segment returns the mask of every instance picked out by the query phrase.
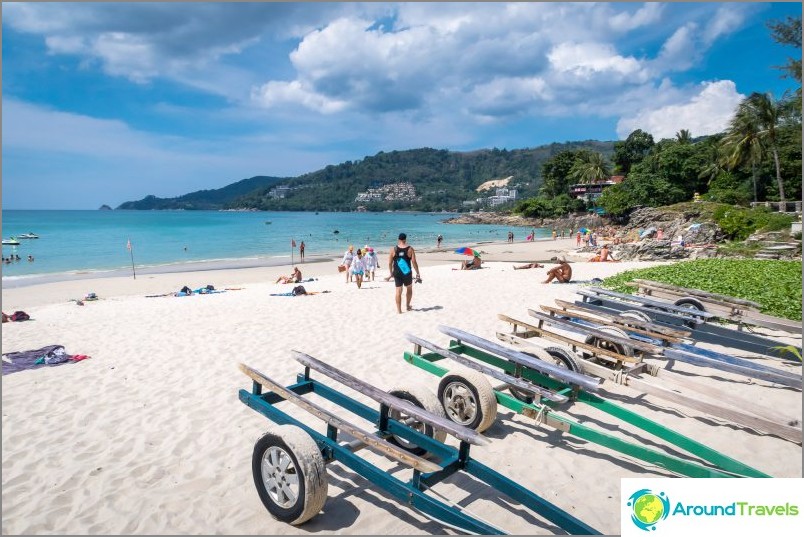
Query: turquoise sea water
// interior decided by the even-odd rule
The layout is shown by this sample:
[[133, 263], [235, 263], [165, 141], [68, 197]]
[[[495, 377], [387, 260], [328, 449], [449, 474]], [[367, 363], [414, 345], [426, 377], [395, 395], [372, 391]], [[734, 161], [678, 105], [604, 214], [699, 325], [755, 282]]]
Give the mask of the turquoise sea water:
[[[453, 214], [401, 213], [225, 212], [221, 211], [36, 211], [2, 210], [2, 237], [6, 238], [30, 232], [39, 235], [40, 239], [20, 239], [20, 246], [2, 246], [3, 258], [15, 252], [22, 260], [2, 265], [3, 286], [14, 286], [46, 280], [67, 279], [82, 273], [131, 271], [131, 255], [125, 245], [131, 241], [137, 272], [160, 272], [284, 264], [291, 263], [291, 240], [306, 242], [306, 260], [340, 255], [351, 243], [358, 247], [368, 244], [385, 252], [394, 244], [400, 231], [407, 233], [409, 242], [419, 249], [435, 248], [438, 233], [444, 236], [443, 248], [490, 241], [505, 241], [509, 230], [514, 231], [516, 240], [523, 240], [532, 229], [495, 225], [456, 225], [442, 223]], [[549, 237], [549, 230], [537, 229], [536, 238]], [[292, 253], [298, 260], [298, 246]], [[34, 262], [26, 261], [29, 254], [34, 257]]]

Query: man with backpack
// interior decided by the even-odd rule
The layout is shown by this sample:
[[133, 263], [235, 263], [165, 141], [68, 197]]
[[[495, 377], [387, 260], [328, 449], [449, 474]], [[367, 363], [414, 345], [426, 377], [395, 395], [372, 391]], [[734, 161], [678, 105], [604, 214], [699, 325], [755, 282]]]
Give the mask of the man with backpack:
[[413, 247], [406, 243], [406, 233], [400, 233], [398, 237], [398, 244], [392, 248], [389, 254], [389, 271], [393, 276], [395, 283], [395, 300], [398, 313], [402, 313], [401, 305], [402, 287], [404, 285], [406, 289], [406, 307], [407, 311], [411, 310], [413, 274], [414, 269], [416, 273], [416, 281], [420, 283], [421, 281], [420, 273]]

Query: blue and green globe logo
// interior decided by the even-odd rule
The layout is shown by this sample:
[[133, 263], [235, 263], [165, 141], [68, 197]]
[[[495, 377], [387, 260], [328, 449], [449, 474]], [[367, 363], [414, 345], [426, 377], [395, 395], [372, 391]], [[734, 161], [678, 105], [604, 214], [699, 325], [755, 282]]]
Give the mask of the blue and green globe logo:
[[631, 518], [633, 523], [639, 528], [645, 531], [655, 530], [656, 523], [668, 517], [670, 509], [670, 502], [663, 491], [657, 494], [648, 489], [641, 489], [630, 496], [627, 504], [631, 509]]

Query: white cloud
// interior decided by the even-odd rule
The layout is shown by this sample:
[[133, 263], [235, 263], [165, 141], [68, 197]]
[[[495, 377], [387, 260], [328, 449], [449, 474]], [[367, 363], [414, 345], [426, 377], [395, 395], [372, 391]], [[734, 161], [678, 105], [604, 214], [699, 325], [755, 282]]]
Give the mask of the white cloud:
[[558, 72], [565, 73], [570, 73], [582, 79], [589, 79], [598, 75], [625, 77], [635, 76], [641, 78], [641, 72], [642, 67], [639, 61], [632, 57], [624, 57], [616, 53], [612, 45], [605, 43], [575, 43], [567, 42], [555, 46], [547, 55], [553, 69]]
[[258, 88], [253, 90], [252, 99], [267, 108], [278, 107], [285, 105], [300, 105], [311, 110], [326, 114], [331, 114], [345, 110], [348, 105], [347, 101], [330, 99], [323, 95], [317, 93], [308, 86], [296, 80], [291, 82], [271, 81]]
[[624, 11], [610, 17], [609, 22], [612, 29], [619, 32], [629, 31], [658, 22], [664, 9], [663, 5], [659, 3], [647, 3], [635, 12], [631, 13]]
[[710, 45], [718, 38], [731, 33], [740, 28], [753, 9], [753, 7], [739, 4], [728, 4], [730, 5], [720, 7], [704, 29], [702, 37], [705, 44]]
[[700, 56], [701, 52], [698, 36], [698, 26], [692, 22], [677, 29], [664, 43], [657, 58], [654, 63], [654, 67], [656, 71], [684, 71], [694, 64]]
[[734, 82], [727, 80], [706, 82], [694, 88], [691, 93], [674, 103], [662, 106], [646, 107], [629, 117], [624, 117], [617, 123], [617, 134], [622, 140], [637, 128], [652, 134], [655, 139], [671, 138], [682, 129], [687, 129], [695, 136], [710, 135], [724, 131], [732, 117], [738, 104], [745, 96], [737, 92]]

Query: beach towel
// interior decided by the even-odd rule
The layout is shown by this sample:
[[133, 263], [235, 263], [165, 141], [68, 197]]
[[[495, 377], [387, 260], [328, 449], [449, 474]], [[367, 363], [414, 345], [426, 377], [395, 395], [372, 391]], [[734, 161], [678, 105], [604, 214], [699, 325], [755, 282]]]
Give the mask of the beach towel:
[[268, 296], [285, 296], [289, 297], [298, 296], [303, 296], [321, 294], [329, 293], [332, 291], [326, 290], [322, 291], [307, 292], [302, 294], [293, 294], [293, 292], [281, 293], [272, 293]]
[[86, 359], [89, 356], [83, 355], [71, 355], [67, 354], [63, 345], [51, 345], [42, 348], [28, 351], [15, 352], [3, 354], [2, 367], [2, 372], [4, 375], [24, 370], [48, 366], [62, 365], [66, 363], [70, 363]]

